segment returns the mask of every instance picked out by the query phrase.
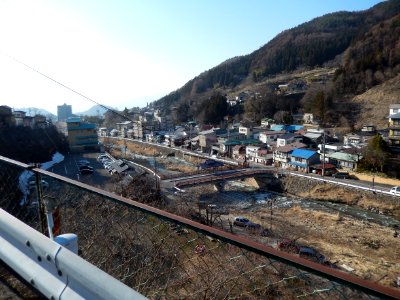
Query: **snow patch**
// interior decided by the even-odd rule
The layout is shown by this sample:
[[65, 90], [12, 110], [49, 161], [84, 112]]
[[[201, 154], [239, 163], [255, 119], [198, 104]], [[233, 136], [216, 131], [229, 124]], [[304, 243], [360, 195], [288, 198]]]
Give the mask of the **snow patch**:
[[[24, 171], [23, 171], [19, 177], [19, 188], [23, 194], [23, 196], [20, 201], [20, 206], [26, 205], [28, 202], [28, 197], [30, 193], [29, 186], [29, 182], [30, 178], [34, 175], [34, 172], [26, 170]], [[63, 161], [64, 157], [61, 153], [57, 152], [52, 156], [52, 160], [48, 162], [46, 162], [40, 165], [40, 168], [46, 170], [50, 168], [54, 165]]]

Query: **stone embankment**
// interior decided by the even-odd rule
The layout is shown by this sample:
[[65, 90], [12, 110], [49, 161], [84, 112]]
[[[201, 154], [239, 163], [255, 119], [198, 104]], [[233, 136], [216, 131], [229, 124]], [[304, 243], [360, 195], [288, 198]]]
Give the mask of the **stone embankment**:
[[296, 196], [313, 200], [323, 201], [327, 201], [346, 204], [363, 208], [371, 211], [398, 217], [400, 217], [400, 198], [388, 195], [376, 194], [369, 191], [365, 191], [323, 182], [310, 179], [291, 176], [283, 176], [285, 177], [277, 178], [259, 177], [255, 180], [259, 187], [279, 192], [285, 193], [289, 195]]

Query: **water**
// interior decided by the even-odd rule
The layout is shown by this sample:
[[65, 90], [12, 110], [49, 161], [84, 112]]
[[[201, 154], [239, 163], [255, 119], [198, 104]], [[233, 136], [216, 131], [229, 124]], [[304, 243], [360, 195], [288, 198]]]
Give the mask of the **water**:
[[250, 209], [255, 209], [258, 207], [270, 207], [271, 203], [273, 208], [290, 208], [294, 206], [298, 206], [302, 208], [329, 213], [336, 213], [340, 212], [342, 216], [373, 222], [385, 226], [400, 226], [400, 221], [390, 216], [384, 215], [361, 208], [351, 206], [346, 204], [329, 202], [327, 201], [320, 201], [303, 198], [292, 197], [288, 197], [269, 192], [260, 192], [255, 188], [247, 185], [241, 181], [233, 181], [225, 183], [225, 192], [220, 193], [218, 196], [218, 200], [223, 202], [232, 204], [236, 207], [241, 208], [245, 210]]

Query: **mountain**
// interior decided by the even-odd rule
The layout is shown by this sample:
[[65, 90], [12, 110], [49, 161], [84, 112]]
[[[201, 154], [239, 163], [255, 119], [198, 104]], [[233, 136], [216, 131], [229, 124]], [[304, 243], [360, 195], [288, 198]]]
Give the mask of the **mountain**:
[[75, 113], [75, 115], [84, 116], [99, 116], [103, 117], [104, 115], [108, 110], [109, 109], [111, 109], [111, 107], [107, 107], [100, 105], [96, 105], [83, 112]]
[[[217, 66], [202, 73], [177, 90], [156, 101], [152, 104], [166, 112], [175, 106], [180, 111], [185, 111], [186, 106], [190, 108], [187, 112], [188, 118], [197, 118], [204, 114], [204, 104], [215, 92], [230, 95], [247, 90], [254, 91], [267, 84], [272, 78], [325, 66], [338, 70], [333, 79], [335, 80], [333, 91], [324, 91], [326, 97], [331, 103], [331, 108], [335, 107], [334, 102], [346, 101], [374, 86], [394, 77], [398, 71], [398, 30], [400, 7], [400, 0], [388, 0], [380, 3], [367, 10], [358, 12], [336, 12], [319, 17], [291, 29], [285, 30], [259, 49], [250, 54], [229, 59]], [[279, 105], [283, 98], [276, 99], [270, 112], [271, 116], [280, 110], [288, 110], [293, 113], [302, 110], [301, 101], [296, 102], [296, 106]], [[341, 106], [348, 110], [353, 110], [352, 103], [345, 103]], [[337, 120], [338, 116], [334, 116], [335, 112], [332, 108], [330, 112], [332, 121]], [[275, 86], [286, 81], [276, 82]], [[264, 101], [269, 101], [267, 96]]]
[[400, 71], [400, 13], [392, 18], [389, 19], [374, 26], [358, 38], [344, 53], [340, 68], [336, 75], [335, 85], [338, 91], [343, 94], [358, 94], [362, 93], [376, 85], [380, 84], [387, 80], [392, 78], [397, 75]]
[[27, 116], [31, 116], [38, 115], [38, 114], [46, 116], [49, 120], [50, 119], [54, 121], [57, 120], [57, 116], [44, 109], [33, 107], [30, 107], [26, 108], [17, 108], [13, 110], [18, 111], [22, 111], [26, 112]]

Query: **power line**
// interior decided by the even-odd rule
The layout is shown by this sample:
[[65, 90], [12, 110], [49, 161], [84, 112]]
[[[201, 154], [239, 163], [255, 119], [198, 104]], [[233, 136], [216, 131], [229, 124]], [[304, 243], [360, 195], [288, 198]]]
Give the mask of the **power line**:
[[57, 80], [51, 77], [23, 62], [19, 60], [14, 57], [7, 54], [2, 51], [0, 51], [1, 53], [9, 58], [14, 61], [37, 73], [42, 76], [65, 88], [66, 89], [82, 97], [87, 100], [92, 102], [105, 109], [112, 112], [129, 121], [134, 121], [129, 118], [129, 117], [122, 114], [96, 101], [89, 97], [88, 97], [81, 93], [71, 88]]

